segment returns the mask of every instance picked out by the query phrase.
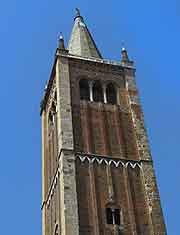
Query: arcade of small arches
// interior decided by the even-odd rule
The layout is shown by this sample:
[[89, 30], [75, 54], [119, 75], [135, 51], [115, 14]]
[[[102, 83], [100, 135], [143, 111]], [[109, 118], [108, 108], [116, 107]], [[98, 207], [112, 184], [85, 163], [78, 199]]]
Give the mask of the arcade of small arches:
[[112, 82], [108, 82], [102, 83], [98, 80], [93, 80], [81, 79], [79, 83], [80, 95], [80, 99], [83, 100], [94, 102], [101, 102], [107, 104], [113, 104], [111, 105], [119, 104], [118, 93], [118, 87]]

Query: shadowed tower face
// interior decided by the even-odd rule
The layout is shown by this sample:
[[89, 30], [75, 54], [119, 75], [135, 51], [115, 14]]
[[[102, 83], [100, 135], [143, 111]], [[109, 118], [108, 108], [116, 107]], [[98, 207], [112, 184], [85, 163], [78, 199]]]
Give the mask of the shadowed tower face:
[[162, 235], [166, 233], [154, 171], [146, 131], [144, 125], [143, 115], [135, 81], [135, 70], [133, 62], [129, 60], [126, 48], [122, 49], [122, 59], [118, 62], [113, 62], [103, 59], [78, 9], [67, 50], [65, 47], [63, 37], [61, 36], [50, 78], [45, 90], [43, 100], [41, 104], [42, 130], [42, 198], [42, 207], [43, 235]]

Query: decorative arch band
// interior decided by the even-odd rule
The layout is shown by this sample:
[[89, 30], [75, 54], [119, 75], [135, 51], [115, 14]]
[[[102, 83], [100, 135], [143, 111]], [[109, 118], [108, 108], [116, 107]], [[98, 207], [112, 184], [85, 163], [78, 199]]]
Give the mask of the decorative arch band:
[[126, 160], [117, 160], [109, 158], [98, 157], [94, 156], [93, 157], [80, 155], [78, 155], [76, 156], [80, 159], [81, 163], [83, 163], [87, 161], [89, 164], [98, 163], [99, 165], [104, 164], [108, 165], [109, 166], [114, 165], [117, 169], [120, 166], [122, 166], [126, 168], [130, 167], [134, 169], [134, 168], [139, 167], [141, 170], [142, 168], [142, 162], [137, 162]]

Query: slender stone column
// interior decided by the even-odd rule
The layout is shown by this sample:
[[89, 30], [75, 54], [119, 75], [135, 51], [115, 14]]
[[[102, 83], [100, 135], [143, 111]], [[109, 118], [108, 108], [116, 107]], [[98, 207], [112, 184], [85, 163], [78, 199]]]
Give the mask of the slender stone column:
[[106, 91], [107, 85], [105, 84], [104, 83], [102, 87], [103, 89], [103, 94], [104, 102], [106, 105], [107, 101], [107, 96]]
[[88, 82], [89, 86], [90, 96], [90, 101], [93, 102], [93, 87], [94, 81], [90, 81]]
[[120, 105], [120, 91], [119, 87], [115, 87], [116, 93], [117, 104]]

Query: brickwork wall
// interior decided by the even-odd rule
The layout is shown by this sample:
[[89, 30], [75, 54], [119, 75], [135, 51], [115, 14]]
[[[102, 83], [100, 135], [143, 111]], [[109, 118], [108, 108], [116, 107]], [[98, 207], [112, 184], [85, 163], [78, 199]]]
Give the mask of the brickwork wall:
[[[123, 217], [123, 234], [131, 235], [134, 233], [140, 235], [151, 234], [150, 232], [149, 217], [144, 194], [143, 185], [141, 184], [140, 173], [138, 168], [134, 169], [130, 168], [128, 170], [128, 174], [129, 180], [127, 182], [127, 175], [125, 175], [123, 167], [117, 168], [113, 166], [110, 168], [113, 185], [113, 189], [114, 193], [113, 201], [109, 201], [109, 180], [106, 169], [106, 165], [99, 165], [96, 163], [93, 164], [94, 170], [94, 183], [90, 175], [90, 171], [91, 167], [88, 162], [81, 163], [78, 159], [77, 161], [76, 167], [77, 177], [77, 182], [78, 201], [80, 225], [80, 230], [82, 234], [94, 235], [95, 234], [107, 234], [111, 233], [114, 234], [114, 226], [110, 225], [107, 225], [106, 218], [106, 214], [105, 210], [108, 206], [112, 204], [117, 208], [121, 208]], [[98, 216], [98, 232], [95, 233], [94, 221], [93, 220], [94, 216]], [[92, 194], [92, 182], [95, 186], [95, 192], [96, 193]], [[96, 207], [92, 206], [94, 205], [94, 199], [96, 202]], [[129, 191], [127, 185], [127, 184], [129, 182]]]
[[[93, 214], [92, 197], [90, 189], [91, 188], [91, 184], [89, 174], [89, 165], [86, 163], [82, 165], [81, 165], [78, 161], [76, 165], [77, 179], [77, 185], [78, 199], [79, 217], [80, 235], [93, 235]], [[83, 184], [83, 188], [82, 186]]]
[[[133, 159], [136, 153], [136, 147], [133, 142], [134, 134], [132, 131], [131, 120], [128, 120], [128, 114], [124, 113], [116, 106], [110, 105], [106, 105], [99, 103], [89, 103], [82, 101], [80, 107], [80, 117], [82, 138], [78, 138], [78, 140], [81, 139], [82, 145], [81, 152], [86, 152], [103, 155], [108, 155], [119, 158], [126, 157]], [[78, 131], [78, 129], [73, 130], [76, 136]]]
[[[79, 63], [71, 60], [70, 65], [71, 93], [72, 97], [73, 117], [80, 129], [76, 128], [73, 129], [75, 146], [78, 146], [77, 151], [85, 153], [89, 153], [133, 160], [151, 160], [147, 136], [142, 113], [138, 94], [134, 77], [134, 71], [130, 70], [118, 71], [109, 66], [92, 64], [87, 62]], [[156, 178], [152, 179], [150, 185], [152, 191], [149, 194], [146, 184], [150, 178], [144, 175], [140, 169], [122, 169], [111, 167], [107, 174], [106, 166], [100, 165], [93, 163], [89, 171], [87, 163], [84, 165], [78, 162], [76, 166], [77, 178], [78, 185], [77, 190], [79, 206], [80, 222], [80, 231], [82, 227], [81, 218], [83, 222], [83, 230], [86, 223], [88, 230], [84, 230], [84, 234], [118, 234], [115, 228], [107, 225], [105, 215], [105, 209], [107, 204], [110, 200], [110, 194], [114, 195], [114, 203], [122, 208], [123, 213], [123, 235], [130, 235], [155, 235], [155, 231], [165, 235], [162, 212], [160, 209], [160, 201], [157, 202], [153, 209], [156, 210], [155, 219], [159, 214], [159, 226], [156, 230], [151, 217], [149, 205], [149, 198], [153, 190], [157, 196], [157, 188], [152, 188]], [[91, 80], [99, 80], [102, 82], [113, 81], [118, 85], [120, 106], [84, 101], [80, 102], [79, 91], [79, 81], [81, 78]], [[83, 205], [79, 194], [84, 195], [84, 198], [93, 210], [87, 208], [85, 217], [84, 212], [80, 212]], [[90, 221], [91, 215], [98, 217], [98, 222]], [[82, 192], [82, 185], [86, 185], [84, 190], [89, 191], [88, 195]]]
[[144, 188], [142, 184], [140, 170], [139, 168], [134, 168], [136, 169], [129, 168], [128, 171], [130, 185], [130, 189], [132, 197], [132, 199], [134, 210], [136, 225], [136, 230], [137, 234], [150, 234], [149, 231], [150, 231], [149, 220], [148, 210], [146, 202], [146, 200], [144, 192]]

